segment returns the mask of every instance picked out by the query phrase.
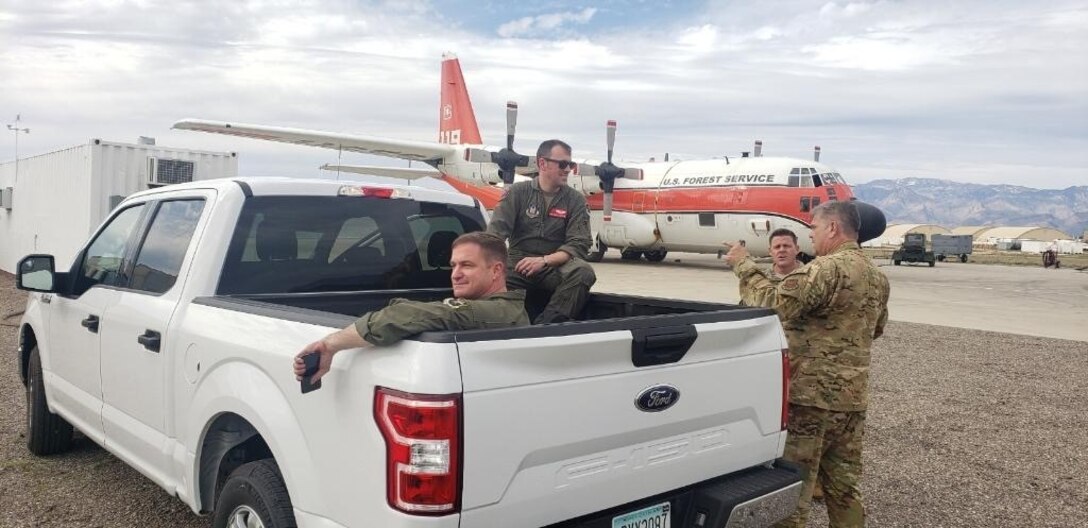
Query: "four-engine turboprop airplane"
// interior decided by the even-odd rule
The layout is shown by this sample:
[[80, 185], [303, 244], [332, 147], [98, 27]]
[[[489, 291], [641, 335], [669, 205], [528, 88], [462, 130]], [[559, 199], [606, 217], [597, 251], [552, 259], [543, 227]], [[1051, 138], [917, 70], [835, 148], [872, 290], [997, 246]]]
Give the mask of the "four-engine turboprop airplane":
[[[620, 249], [623, 259], [662, 261], [669, 250], [718, 254], [724, 241], [744, 240], [752, 255], [769, 255], [768, 234], [778, 228], [789, 228], [798, 235], [802, 253], [814, 254], [808, 235], [812, 209], [823, 201], [854, 199], [852, 191], [838, 172], [819, 162], [819, 147], [815, 148], [814, 160], [762, 156], [762, 142], [756, 141], [753, 156], [703, 160], [639, 163], [621, 169], [612, 163], [616, 124], [609, 120], [606, 129], [608, 159], [604, 162], [581, 160], [568, 178], [568, 184], [587, 195], [596, 242], [589, 259], [598, 262], [609, 247]], [[531, 177], [536, 167], [532, 157], [513, 152], [517, 103], [507, 103], [507, 148], [488, 147], [483, 144], [457, 57], [448, 54], [443, 57], [438, 142], [424, 142], [296, 129], [188, 119], [177, 122], [173, 127], [426, 162], [431, 168], [324, 165], [324, 169], [400, 178], [436, 177], [493, 209], [503, 193], [499, 184], [510, 184], [518, 177]], [[858, 202], [863, 221], [862, 240], [879, 237], [885, 226], [884, 216], [877, 208]]]

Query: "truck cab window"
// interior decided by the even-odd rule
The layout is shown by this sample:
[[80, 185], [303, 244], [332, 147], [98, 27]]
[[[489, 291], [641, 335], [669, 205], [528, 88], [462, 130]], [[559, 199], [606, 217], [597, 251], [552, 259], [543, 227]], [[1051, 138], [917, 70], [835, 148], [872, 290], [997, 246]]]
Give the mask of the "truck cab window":
[[117, 285], [123, 280], [121, 275], [126, 251], [131, 248], [133, 235], [145, 208], [143, 203], [125, 209], [114, 216], [85, 251], [81, 260], [73, 293], [77, 296], [96, 285]]
[[482, 218], [477, 209], [470, 206], [367, 197], [279, 196], [259, 196], [247, 199], [228, 250], [218, 288], [218, 294], [241, 294], [387, 290], [421, 288], [449, 288], [449, 246], [458, 234], [484, 229]]
[[183, 260], [204, 207], [204, 200], [175, 200], [163, 202], [158, 207], [143, 243], [136, 257], [129, 288], [154, 293], [163, 293], [169, 290], [176, 281]]

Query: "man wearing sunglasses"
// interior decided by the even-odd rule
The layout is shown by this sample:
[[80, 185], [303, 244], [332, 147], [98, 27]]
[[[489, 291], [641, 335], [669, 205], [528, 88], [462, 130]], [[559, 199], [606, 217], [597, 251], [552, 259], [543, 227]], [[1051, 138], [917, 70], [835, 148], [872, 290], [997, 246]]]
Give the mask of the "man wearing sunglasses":
[[508, 187], [492, 215], [487, 231], [509, 241], [509, 257], [507, 269], [507, 287], [512, 290], [544, 290], [550, 294], [550, 302], [534, 320], [534, 324], [556, 323], [577, 319], [587, 301], [590, 288], [597, 280], [592, 267], [584, 260], [592, 241], [588, 207], [584, 196], [567, 185], [567, 178], [574, 166], [569, 145], [556, 139], [543, 142], [538, 149], [536, 159], [538, 176], [532, 180], [516, 183]]

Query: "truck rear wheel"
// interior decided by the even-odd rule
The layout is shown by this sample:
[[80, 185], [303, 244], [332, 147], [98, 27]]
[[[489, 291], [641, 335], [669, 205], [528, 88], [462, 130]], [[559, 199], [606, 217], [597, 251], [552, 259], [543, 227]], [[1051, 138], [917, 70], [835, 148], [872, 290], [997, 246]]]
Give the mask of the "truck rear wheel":
[[624, 260], [633, 261], [640, 260], [643, 254], [643, 252], [639, 250], [631, 249], [625, 249], [621, 251], [621, 259]]
[[962, 254], [961, 256], [960, 254], [960, 259], [961, 263], [966, 263], [968, 259], [967, 255], [966, 254]]
[[224, 485], [216, 505], [214, 528], [297, 528], [289, 495], [277, 465], [272, 459], [263, 459], [242, 465], [233, 471]]
[[29, 359], [28, 374], [26, 389], [26, 416], [27, 446], [30, 452], [39, 456], [45, 456], [61, 453], [70, 449], [73, 436], [73, 427], [63, 418], [49, 411], [44, 385], [40, 358], [37, 346], [31, 350]]
[[934, 267], [935, 265], [935, 261], [931, 260], [932, 261], [928, 261], [929, 268], [930, 267]]
[[893, 262], [895, 266], [897, 266], [901, 265], [901, 261], [899, 260], [894, 260]]

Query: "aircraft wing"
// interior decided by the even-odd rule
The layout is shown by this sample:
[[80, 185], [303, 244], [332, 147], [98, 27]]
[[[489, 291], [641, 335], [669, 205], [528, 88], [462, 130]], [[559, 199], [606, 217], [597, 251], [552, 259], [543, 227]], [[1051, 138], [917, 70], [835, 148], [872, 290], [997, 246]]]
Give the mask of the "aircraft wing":
[[347, 165], [334, 165], [324, 164], [319, 169], [338, 172], [345, 172], [377, 176], [407, 179], [411, 180], [429, 177], [437, 178], [441, 176], [440, 172], [432, 169], [395, 167], [371, 166]]
[[242, 137], [369, 154], [409, 160], [436, 163], [458, 152], [456, 146], [433, 142], [425, 142], [333, 133], [320, 131], [192, 119], [183, 119], [172, 126], [176, 129], [200, 131]]

